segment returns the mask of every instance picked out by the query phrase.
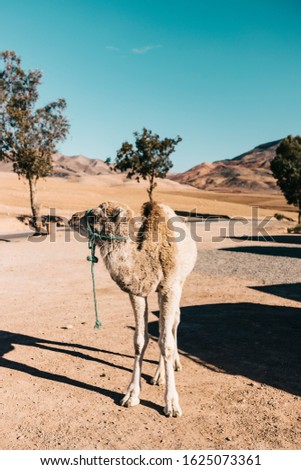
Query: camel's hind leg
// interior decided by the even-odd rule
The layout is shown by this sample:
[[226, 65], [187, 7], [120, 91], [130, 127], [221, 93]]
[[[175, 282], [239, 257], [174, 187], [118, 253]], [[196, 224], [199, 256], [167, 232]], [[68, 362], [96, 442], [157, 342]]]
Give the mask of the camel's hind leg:
[[165, 370], [163, 357], [161, 353], [160, 352], [159, 362], [154, 376], [151, 380], [151, 384], [156, 385], [161, 385], [165, 384]]
[[173, 327], [172, 329], [175, 342], [174, 364], [174, 370], [177, 371], [181, 370], [182, 368], [178, 351], [177, 338], [177, 334], [178, 326], [180, 322], [180, 309], [178, 306], [175, 317]]
[[178, 395], [175, 384], [174, 370], [174, 366], [176, 351], [176, 341], [174, 336], [175, 328], [177, 328], [178, 322], [176, 319], [176, 315], [179, 310], [179, 305], [181, 294], [181, 285], [174, 285], [171, 287], [166, 287], [162, 289], [161, 296], [160, 323], [160, 334], [159, 343], [162, 357], [163, 357], [166, 379], [165, 406], [164, 411], [167, 416], [173, 416], [174, 417], [181, 416], [182, 412], [179, 403]]
[[[151, 380], [152, 385], [161, 385], [165, 384], [165, 370], [163, 357], [161, 353], [160, 352], [159, 362], [154, 376]], [[158, 289], [158, 299], [159, 309], [161, 313], [161, 286], [159, 286]]]
[[147, 327], [148, 317], [148, 309], [147, 298], [131, 295], [130, 296], [131, 301], [135, 316], [136, 326], [134, 337], [135, 357], [134, 367], [131, 381], [128, 387], [127, 393], [121, 401], [122, 406], [134, 406], [140, 403], [139, 397], [141, 386], [141, 372], [143, 357], [149, 340]]

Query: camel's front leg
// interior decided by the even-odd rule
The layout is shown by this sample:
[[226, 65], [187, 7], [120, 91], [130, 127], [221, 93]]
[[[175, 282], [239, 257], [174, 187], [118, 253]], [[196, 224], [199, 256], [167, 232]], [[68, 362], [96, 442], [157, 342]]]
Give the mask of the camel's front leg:
[[[174, 357], [173, 366], [174, 364], [174, 370], [177, 371], [181, 370], [182, 368], [178, 351], [177, 344], [177, 332], [178, 326], [180, 322], [180, 310], [179, 305], [175, 313], [173, 326], [172, 330], [175, 342]], [[160, 353], [159, 363], [156, 371], [154, 376], [150, 382], [154, 385], [161, 385], [165, 384], [165, 369], [164, 360], [162, 354]], [[158, 297], [159, 309], [161, 309], [162, 302], [160, 289], [159, 288]], [[181, 295], [179, 292], [179, 296]], [[182, 290], [182, 283], [181, 288]]]
[[149, 337], [148, 336], [147, 326], [148, 318], [148, 311], [147, 298], [131, 295], [130, 297], [135, 316], [136, 326], [134, 337], [135, 359], [133, 372], [131, 381], [126, 394], [122, 400], [120, 405], [129, 407], [139, 404], [139, 397], [141, 386], [141, 370], [143, 358], [148, 342]]
[[178, 395], [175, 384], [174, 368], [174, 364], [176, 349], [176, 343], [174, 335], [175, 316], [179, 310], [179, 304], [181, 292], [180, 287], [173, 286], [173, 288], [165, 288], [161, 293], [160, 329], [160, 333], [159, 344], [164, 363], [166, 379], [166, 387], [165, 400], [166, 404], [164, 409], [165, 415], [176, 417], [181, 416], [182, 412], [179, 403]]

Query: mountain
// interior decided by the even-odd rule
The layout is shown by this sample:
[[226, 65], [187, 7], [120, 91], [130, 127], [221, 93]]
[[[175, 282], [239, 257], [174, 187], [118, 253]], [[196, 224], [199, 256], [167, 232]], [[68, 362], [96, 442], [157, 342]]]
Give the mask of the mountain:
[[281, 140], [275, 141], [259, 145], [252, 150], [242, 154], [232, 159], [227, 159], [210, 163], [203, 163], [196, 166], [185, 172], [177, 174], [171, 175], [170, 179], [177, 182], [190, 185], [200, 189], [216, 191], [239, 192], [250, 192], [254, 191], [258, 192], [275, 191], [279, 190], [275, 180], [270, 169], [270, 162], [275, 157], [277, 148]]
[[[66, 156], [58, 153], [53, 155], [53, 176], [66, 178], [71, 179], [76, 179], [85, 176], [104, 175], [111, 174], [110, 168], [102, 160], [96, 159], [91, 159], [87, 157], [81, 155], [71, 156]], [[0, 171], [11, 171], [13, 166], [9, 163], [0, 162]]]
[[[76, 181], [80, 183], [100, 188], [118, 186], [123, 186], [125, 185], [129, 187], [138, 185], [135, 179], [129, 180], [126, 176], [126, 174], [116, 173], [111, 171], [109, 166], [102, 160], [89, 158], [82, 155], [70, 156], [66, 156], [58, 153], [53, 155], [53, 176], [71, 181]], [[184, 191], [188, 188], [186, 186], [166, 178], [158, 180], [159, 188], [167, 190]], [[0, 172], [12, 172], [12, 164], [8, 163], [0, 162]], [[142, 180], [140, 182], [140, 187], [147, 187], [148, 183]]]
[[109, 174], [111, 173], [110, 168], [102, 160], [96, 159], [91, 159], [82, 155], [72, 156], [67, 156], [60, 154], [53, 154], [53, 176], [62, 177], [66, 178], [71, 179], [77, 178], [83, 176], [89, 176]]
[[[265, 192], [278, 191], [276, 181], [272, 175], [270, 168], [270, 161], [275, 157], [276, 149], [281, 140], [262, 144], [247, 152], [232, 159], [227, 159], [210, 163], [202, 163], [183, 173], [175, 174], [169, 174], [168, 179], [178, 183], [185, 184], [201, 189], [225, 192]], [[91, 159], [82, 155], [70, 156], [66, 156], [58, 153], [53, 155], [53, 176], [84, 182], [88, 180], [96, 180], [90, 177], [102, 175], [105, 184], [120, 184], [126, 179], [125, 175], [116, 174], [111, 172], [109, 167], [102, 160], [96, 159]], [[11, 171], [12, 164], [0, 162], [0, 171]]]

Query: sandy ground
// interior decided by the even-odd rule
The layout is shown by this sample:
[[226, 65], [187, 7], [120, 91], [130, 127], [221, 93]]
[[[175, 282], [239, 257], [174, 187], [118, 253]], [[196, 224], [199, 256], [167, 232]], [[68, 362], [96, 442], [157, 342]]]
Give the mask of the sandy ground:
[[[204, 231], [204, 224], [198, 224], [197, 233], [205, 238], [199, 245], [199, 258], [195, 270], [186, 283], [182, 300], [182, 321], [179, 332], [179, 346], [184, 370], [175, 374], [184, 415], [178, 419], [165, 418], [162, 413], [164, 388], [150, 385], [158, 355], [157, 305], [155, 295], [150, 298], [150, 344], [146, 354], [143, 371], [141, 405], [130, 409], [121, 408], [118, 404], [129, 381], [133, 363], [133, 335], [134, 321], [129, 300], [110, 279], [102, 264], [97, 265], [97, 292], [103, 327], [100, 331], [93, 330], [94, 318], [89, 264], [86, 260], [87, 244], [75, 241], [72, 234], [57, 233], [55, 243], [48, 240], [0, 242], [1, 258], [1, 331], [0, 335], [1, 361], [0, 403], [1, 429], [0, 441], [2, 449], [292, 449], [301, 448], [300, 373], [300, 336], [301, 328], [299, 276], [301, 264], [297, 250], [300, 237], [292, 236], [289, 244], [280, 242], [282, 227], [275, 225], [270, 229], [278, 233], [278, 242], [222, 240], [212, 243], [211, 237], [220, 234], [228, 225], [215, 224], [211, 232]], [[249, 247], [271, 247], [296, 249], [292, 258], [250, 253]], [[272, 259], [276, 264], [293, 273], [286, 284], [282, 278], [280, 289], [275, 264], [272, 284], [267, 285], [264, 277]], [[263, 265], [256, 264], [244, 274], [241, 264], [252, 265], [252, 256], [261, 256]], [[235, 260], [228, 249], [240, 248], [238, 254], [249, 258]], [[244, 226], [237, 235], [241, 235], [247, 230]]]
[[[118, 405], [130, 379], [133, 363], [133, 337], [134, 319], [128, 298], [111, 280], [101, 262], [96, 267], [97, 289], [102, 328], [94, 331], [94, 313], [87, 243], [76, 241], [71, 233], [57, 232], [54, 240], [37, 238], [0, 241], [0, 315], [1, 321], [0, 344], [0, 449], [301, 449], [301, 443], [301, 341], [300, 236], [284, 235], [288, 224], [271, 221], [267, 231], [275, 237], [244, 240], [235, 237], [257, 233], [255, 226], [238, 223], [229, 231], [229, 223], [192, 224], [191, 228], [203, 240], [198, 242], [199, 256], [195, 269], [186, 283], [182, 299], [182, 319], [179, 331], [179, 348], [184, 369], [175, 375], [184, 416], [176, 420], [163, 416], [164, 388], [150, 385], [158, 357], [158, 308], [155, 295], [151, 296], [149, 329], [151, 340], [143, 363], [141, 404], [129, 410]], [[46, 207], [56, 207], [61, 215], [69, 215], [75, 210], [90, 207], [105, 199], [124, 200], [137, 208], [145, 198], [144, 190], [135, 186], [96, 188], [90, 185], [48, 180], [40, 195]], [[230, 201], [207, 199], [197, 191], [162, 187], [159, 191], [160, 199], [181, 210], [192, 208], [208, 213], [249, 216], [250, 207]], [[11, 175], [1, 179], [1, 233], [25, 229], [15, 218], [16, 214], [28, 213], [26, 188]], [[260, 215], [272, 215], [266, 208]]]
[[[120, 175], [105, 175], [101, 176], [86, 177], [77, 182], [66, 180], [62, 178], [49, 178], [45, 180], [40, 180], [38, 184], [38, 197], [41, 204], [41, 214], [47, 214], [55, 209], [55, 214], [62, 216], [70, 217], [74, 212], [93, 207], [106, 200], [121, 201], [130, 205], [134, 210], [138, 211], [142, 203], [146, 198], [146, 183], [126, 180]], [[259, 206], [259, 218], [271, 216], [276, 212], [280, 212], [297, 220], [297, 215], [294, 207], [287, 205], [282, 195], [254, 194], [227, 194], [203, 191], [168, 180], [160, 180], [154, 196], [161, 202], [167, 204], [178, 210], [187, 211], [194, 211], [205, 214], [226, 215], [230, 217], [238, 217], [254, 218], [254, 212], [252, 207]], [[0, 172], [0, 234], [24, 230], [24, 225], [15, 218], [19, 215], [26, 215], [30, 214], [28, 184], [23, 179], [19, 180], [14, 173]], [[117, 176], [122, 177], [116, 180]]]

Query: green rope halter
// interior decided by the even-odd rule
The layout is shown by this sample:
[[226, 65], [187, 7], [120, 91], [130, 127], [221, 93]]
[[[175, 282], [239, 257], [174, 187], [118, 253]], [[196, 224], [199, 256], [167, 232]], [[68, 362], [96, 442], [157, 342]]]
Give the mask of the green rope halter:
[[89, 222], [89, 216], [93, 210], [87, 210], [85, 215], [86, 217], [86, 222], [88, 234], [88, 247], [91, 251], [91, 255], [86, 257], [87, 261], [91, 262], [91, 272], [93, 288], [95, 315], [96, 320], [95, 322], [94, 329], [98, 329], [101, 327], [101, 323], [99, 319], [97, 302], [96, 289], [95, 277], [94, 272], [94, 264], [98, 263], [98, 259], [95, 255], [96, 243], [95, 239], [111, 240], [109, 241], [118, 240], [126, 240], [126, 237], [116, 236], [101, 234], [94, 232]]

